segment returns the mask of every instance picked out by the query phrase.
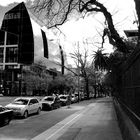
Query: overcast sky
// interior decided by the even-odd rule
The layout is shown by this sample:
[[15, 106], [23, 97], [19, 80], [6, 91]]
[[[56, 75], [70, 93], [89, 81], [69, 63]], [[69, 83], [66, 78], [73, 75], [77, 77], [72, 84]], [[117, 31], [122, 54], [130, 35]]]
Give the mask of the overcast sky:
[[[62, 35], [60, 38], [60, 42], [65, 49], [65, 50], [67, 53], [68, 54], [72, 52], [77, 48], [76, 44], [79, 44], [76, 42], [79, 42], [80, 46], [80, 51], [82, 51], [85, 47], [88, 48], [88, 49], [90, 53], [89, 54], [90, 56], [93, 51], [93, 50], [97, 50], [97, 46], [92, 44], [96, 44], [97, 42], [101, 42], [101, 39], [99, 33], [101, 33], [104, 25], [100, 24], [104, 21], [104, 17], [100, 14], [99, 14], [95, 16], [90, 16], [84, 19], [75, 20], [74, 18], [70, 21], [64, 24], [61, 28], [64, 34], [66, 35], [64, 39]], [[132, 29], [136, 29], [136, 25], [132, 24], [135, 19], [135, 9], [134, 0], [98, 0], [101, 2], [106, 6], [108, 10], [113, 16], [113, 20], [116, 28], [119, 32], [121, 36], [125, 36], [124, 35], [123, 31], [126, 30]], [[0, 5], [4, 7], [1, 7], [0, 10], [0, 21], [3, 17], [3, 15], [8, 5], [14, 2], [20, 2], [24, 1], [25, 2], [27, 0], [0, 0]], [[111, 52], [112, 50], [112, 46], [107, 43], [109, 42], [106, 42], [105, 48], [106, 52]], [[86, 40], [90, 40], [89, 42], [93, 43], [91, 44], [93, 45], [88, 45], [84, 42], [86, 42]], [[71, 62], [72, 63], [70, 59], [69, 62]]]

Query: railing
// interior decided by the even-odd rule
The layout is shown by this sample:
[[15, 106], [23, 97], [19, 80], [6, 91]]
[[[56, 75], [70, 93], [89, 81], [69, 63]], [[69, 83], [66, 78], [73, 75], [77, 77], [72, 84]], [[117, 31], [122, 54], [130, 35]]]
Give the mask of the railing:
[[119, 99], [118, 100], [118, 101], [120, 104], [122, 108], [126, 113], [135, 125], [140, 131], [140, 117], [132, 110], [122, 101]]
[[130, 56], [126, 62], [120, 66], [121, 71], [119, 76], [119, 82], [120, 84], [118, 88], [119, 90], [120, 91], [118, 96], [119, 100], [120, 103], [122, 107], [140, 131], [140, 46], [136, 48], [136, 49]]

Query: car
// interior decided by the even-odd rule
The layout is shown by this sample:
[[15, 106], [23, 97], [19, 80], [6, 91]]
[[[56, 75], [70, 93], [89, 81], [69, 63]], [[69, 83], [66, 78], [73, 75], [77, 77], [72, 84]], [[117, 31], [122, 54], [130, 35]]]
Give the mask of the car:
[[11, 110], [9, 110], [3, 106], [0, 105], [0, 126], [9, 124], [12, 119], [13, 115], [13, 111]]
[[60, 101], [62, 106], [68, 105], [69, 101], [69, 95], [59, 95]]
[[59, 97], [55, 96], [46, 96], [41, 100], [42, 106], [42, 110], [50, 110], [58, 108], [60, 108], [61, 104]]
[[78, 101], [78, 97], [74, 94], [72, 94], [71, 97], [71, 103], [76, 103]]
[[13, 115], [16, 116], [20, 116], [26, 118], [29, 116], [27, 115], [33, 114], [35, 113], [40, 114], [40, 112], [42, 108], [42, 106], [38, 99], [34, 97], [21, 97], [17, 98], [11, 103], [5, 106], [7, 109], [13, 110]]

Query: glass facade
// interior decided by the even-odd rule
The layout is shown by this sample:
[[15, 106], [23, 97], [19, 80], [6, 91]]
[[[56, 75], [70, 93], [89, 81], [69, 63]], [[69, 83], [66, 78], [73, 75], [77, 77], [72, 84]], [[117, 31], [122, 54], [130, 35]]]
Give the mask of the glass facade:
[[4, 48], [2, 46], [0, 49], [0, 63], [3, 63], [3, 61], [4, 51], [3, 53]]
[[0, 30], [0, 45], [4, 45], [4, 38], [5, 32]]
[[[2, 23], [1, 30], [3, 30], [12, 33], [7, 35], [7, 40], [6, 45], [11, 45], [18, 44], [18, 53], [14, 53], [12, 57], [18, 57], [18, 63], [25, 64], [29, 65], [38, 62], [36, 61], [41, 61], [49, 68], [55, 68], [61, 71], [61, 67], [55, 63], [61, 63], [61, 56], [59, 46], [54, 44], [50, 41], [48, 39], [47, 29], [42, 28], [40, 24], [40, 23], [36, 17], [30, 12], [27, 9], [24, 3], [22, 2], [7, 12], [6, 12]], [[11, 52], [15, 52], [14, 50], [9, 48], [10, 49], [6, 49], [6, 54], [9, 58], [6, 59], [6, 62], [16, 62], [15, 58], [11, 59], [12, 55]], [[3, 44], [4, 42], [0, 40], [0, 43]]]
[[6, 61], [4, 62], [9, 63], [17, 63], [18, 61], [18, 48], [16, 47], [7, 47], [6, 50]]
[[18, 43], [17, 45], [18, 41], [18, 37], [15, 35], [11, 33], [2, 31], [0, 29], [0, 36], [1, 36], [5, 38], [1, 38], [0, 53], [0, 61], [1, 65], [0, 63], [1, 67], [3, 65], [8, 65], [8, 63], [16, 63], [17, 65], [18, 61]]
[[18, 44], [18, 35], [13, 34], [9, 33], [7, 35], [7, 39], [6, 44], [9, 45], [13, 45]]
[[[35, 17], [28, 11], [24, 3], [22, 2], [7, 12], [5, 14], [2, 24], [0, 32], [0, 81], [4, 81], [3, 84], [5, 88], [5, 93], [6, 91], [8, 96], [10, 91], [13, 95], [16, 94], [16, 92], [12, 89], [16, 86], [13, 85], [21, 86], [20, 83], [19, 77], [22, 73], [23, 66], [30, 66], [35, 63], [41, 62], [48, 69], [56, 69], [57, 71], [61, 70], [61, 66], [57, 64], [61, 64], [61, 59], [62, 59], [59, 46], [54, 44], [50, 41], [49, 42], [48, 37], [47, 30], [43, 29], [42, 28]], [[20, 92], [20, 87], [19, 87], [19, 91], [17, 93], [18, 95]], [[14, 89], [18, 90], [18, 87]]]
[[[8, 32], [15, 34], [17, 36], [12, 36], [10, 33], [7, 37], [7, 45], [17, 44], [18, 41], [18, 62], [24, 64], [31, 64], [33, 63], [34, 55], [34, 47], [33, 34], [32, 27], [29, 15], [27, 10], [23, 2], [22, 2], [7, 12], [5, 14], [2, 24], [1, 29]], [[17, 38], [18, 36], [18, 40]]]

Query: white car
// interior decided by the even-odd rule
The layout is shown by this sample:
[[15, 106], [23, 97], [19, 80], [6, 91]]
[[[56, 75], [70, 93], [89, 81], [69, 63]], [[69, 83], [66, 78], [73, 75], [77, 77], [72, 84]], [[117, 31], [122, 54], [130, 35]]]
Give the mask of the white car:
[[11, 103], [5, 106], [7, 109], [13, 110], [13, 114], [16, 116], [23, 116], [25, 118], [29, 117], [27, 116], [34, 113], [40, 114], [41, 108], [42, 110], [42, 105], [37, 98], [31, 97], [20, 97], [18, 98], [17, 98]]

